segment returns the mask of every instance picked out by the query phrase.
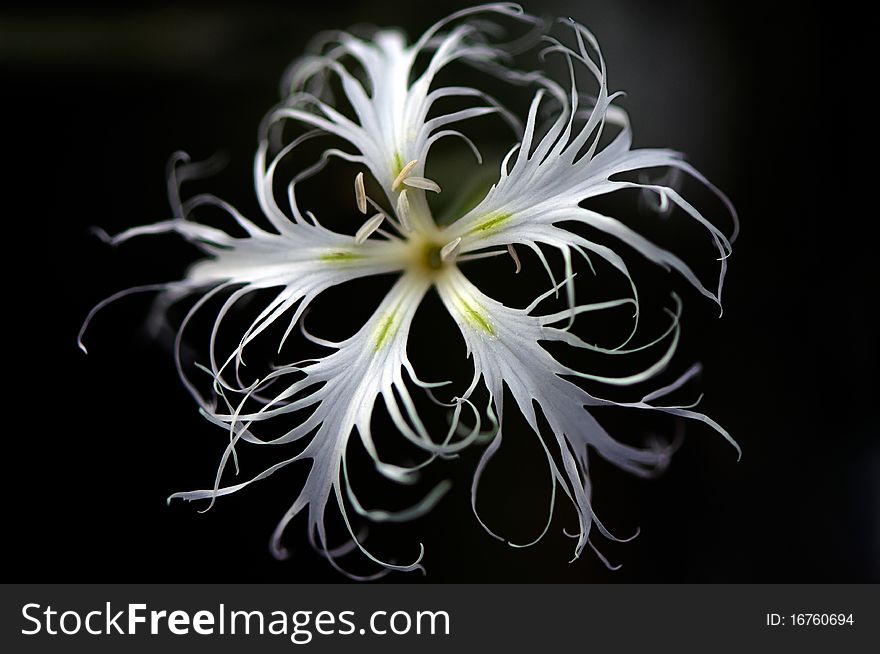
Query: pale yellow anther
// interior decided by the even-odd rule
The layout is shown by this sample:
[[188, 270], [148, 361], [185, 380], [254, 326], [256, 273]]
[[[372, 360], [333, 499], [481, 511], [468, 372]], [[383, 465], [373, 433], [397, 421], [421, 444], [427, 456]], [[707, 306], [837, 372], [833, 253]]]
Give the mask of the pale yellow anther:
[[412, 160], [402, 167], [401, 171], [397, 176], [392, 183], [392, 190], [394, 191], [398, 190], [413, 169], [417, 164], [419, 160]]
[[360, 244], [364, 243], [379, 227], [385, 218], [384, 214], [378, 213], [365, 222], [358, 230], [355, 236], [355, 243]]
[[443, 246], [440, 251], [440, 256], [442, 261], [447, 261], [454, 258], [460, 247], [462, 240], [461, 236]]
[[515, 264], [516, 268], [515, 273], [519, 273], [521, 270], [521, 264], [517, 254], [512, 244], [508, 244], [507, 249], [510, 256], [513, 260]]
[[397, 217], [406, 233], [412, 231], [412, 225], [410, 219], [410, 205], [406, 190], [402, 190], [398, 197], [396, 209], [397, 209]]
[[427, 190], [437, 193], [441, 193], [441, 187], [434, 181], [425, 177], [411, 176], [403, 180], [403, 184], [409, 187]]
[[364, 179], [363, 172], [359, 172], [355, 179], [355, 195], [358, 209], [363, 214], [367, 214], [367, 198], [364, 185]]

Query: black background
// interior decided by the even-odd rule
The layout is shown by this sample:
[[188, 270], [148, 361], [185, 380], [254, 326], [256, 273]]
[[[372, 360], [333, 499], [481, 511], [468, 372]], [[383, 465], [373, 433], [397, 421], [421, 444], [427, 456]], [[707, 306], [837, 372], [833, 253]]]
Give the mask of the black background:
[[[0, 24], [5, 125], [6, 267], [7, 443], [5, 452], [7, 576], [19, 581], [340, 581], [338, 576], [305, 543], [303, 522], [294, 522], [285, 541], [294, 551], [293, 560], [278, 563], [268, 554], [267, 536], [302, 484], [304, 470], [289, 470], [200, 514], [193, 505], [164, 504], [168, 493], [208, 485], [222, 445], [178, 383], [168, 351], [142, 334], [147, 299], [126, 299], [99, 316], [87, 338], [88, 358], [74, 346], [79, 325], [93, 303], [123, 287], [179, 278], [193, 250], [169, 238], [108, 248], [87, 231], [96, 224], [110, 232], [166, 218], [163, 169], [169, 153], [182, 148], [201, 158], [222, 150], [231, 161], [220, 175], [200, 185], [257, 216], [249, 175], [258, 121], [276, 98], [279, 75], [316, 31], [365, 21], [404, 26], [412, 37], [453, 7], [445, 3], [325, 3], [304, 7], [255, 2], [211, 7], [172, 3], [106, 11], [97, 7], [4, 10]], [[642, 535], [631, 543], [601, 546], [623, 569], [610, 573], [591, 553], [569, 565], [572, 543], [558, 532], [574, 518], [562, 503], [547, 540], [528, 550], [514, 550], [484, 534], [469, 511], [468, 482], [478, 451], [445, 469], [456, 486], [431, 516], [406, 527], [377, 527], [369, 537], [378, 552], [406, 558], [424, 541], [429, 581], [880, 581], [880, 444], [872, 409], [871, 362], [876, 354], [865, 307], [875, 292], [854, 237], [839, 245], [834, 237], [864, 218], [831, 209], [830, 199], [841, 191], [834, 172], [850, 137], [829, 62], [834, 50], [818, 40], [819, 12], [802, 3], [790, 8], [764, 3], [631, 2], [531, 3], [528, 11], [574, 17], [596, 32], [608, 62], [612, 87], [625, 89], [637, 145], [678, 148], [730, 195], [742, 216], [743, 232], [734, 249], [722, 317], [676, 278], [643, 267], [643, 276], [681, 291], [686, 301], [684, 341], [678, 370], [697, 357], [705, 364], [703, 409], [728, 428], [744, 448], [742, 462], [709, 430], [692, 428], [668, 472], [657, 480], [638, 480], [595, 462], [596, 508], [607, 524], [624, 536], [640, 525]], [[523, 539], [539, 530], [547, 497], [545, 474], [534, 438], [512, 426], [480, 497], [483, 514], [495, 525]], [[325, 316], [360, 316], [376, 299], [358, 288], [328, 298]], [[462, 354], [459, 341], [438, 331], [432, 349], [434, 361]], [[612, 417], [608, 425], [672, 433], [673, 423]], [[418, 581], [420, 576], [395, 574], [394, 581]]]

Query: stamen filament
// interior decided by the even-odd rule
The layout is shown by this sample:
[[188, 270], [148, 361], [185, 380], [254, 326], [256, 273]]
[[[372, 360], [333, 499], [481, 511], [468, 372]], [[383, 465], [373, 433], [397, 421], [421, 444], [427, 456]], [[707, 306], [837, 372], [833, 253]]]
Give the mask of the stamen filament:
[[463, 255], [457, 258], [457, 262], [465, 262], [495, 257], [507, 254], [507, 252], [503, 250], [492, 251]]
[[367, 200], [372, 207], [379, 213], [383, 214], [388, 222], [398, 231], [401, 235], [405, 233], [403, 229], [397, 220], [387, 212], [376, 202], [371, 198], [367, 195]]
[[[397, 235], [393, 233], [383, 229], [381, 227], [376, 229], [376, 233], [386, 237], [390, 240], [394, 241], [398, 241], [399, 239]], [[386, 215], [386, 219], [388, 218]]]

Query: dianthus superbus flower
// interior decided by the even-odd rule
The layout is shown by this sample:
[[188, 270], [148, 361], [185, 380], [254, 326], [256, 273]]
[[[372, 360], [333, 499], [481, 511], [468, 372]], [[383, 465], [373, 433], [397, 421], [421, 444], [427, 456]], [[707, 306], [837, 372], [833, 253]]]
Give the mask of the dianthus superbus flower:
[[[541, 41], [543, 58], [559, 57], [570, 73], [561, 84], [543, 73], [514, 70], [505, 47], [493, 44], [492, 16], [540, 24], [513, 4], [492, 4], [461, 11], [437, 23], [411, 45], [398, 30], [380, 30], [365, 40], [343, 31], [324, 40], [314, 52], [295, 62], [285, 77], [282, 102], [264, 119], [254, 170], [255, 190], [267, 225], [261, 227], [218, 198], [203, 194], [181, 203], [179, 184], [206, 171], [182, 154], [171, 160], [169, 184], [174, 216], [170, 220], [125, 231], [109, 240], [116, 244], [138, 235], [176, 232], [206, 253], [180, 281], [145, 288], [160, 291], [156, 318], [185, 297], [198, 297], [177, 329], [175, 355], [181, 378], [208, 420], [226, 430], [228, 442], [212, 486], [171, 496], [212, 503], [301, 460], [310, 462], [309, 477], [272, 535], [272, 551], [282, 557], [281, 533], [295, 516], [306, 513], [310, 541], [335, 566], [338, 557], [357, 548], [380, 566], [378, 572], [420, 569], [421, 553], [408, 565], [378, 560], [366, 549], [349, 519], [350, 510], [372, 521], [409, 520], [433, 507], [448, 487], [443, 481], [409, 509], [398, 513], [365, 509], [350, 485], [346, 457], [350, 438], [358, 438], [382, 475], [400, 483], [411, 482], [421, 468], [477, 442], [488, 442], [476, 470], [471, 491], [474, 513], [480, 475], [503, 441], [506, 415], [518, 409], [542, 442], [553, 485], [551, 508], [559, 489], [574, 506], [579, 524], [574, 554], [578, 558], [595, 528], [610, 538], [592, 508], [588, 464], [590, 451], [637, 475], [653, 475], [668, 463], [672, 445], [628, 446], [609, 435], [593, 416], [594, 408], [614, 405], [664, 413], [703, 422], [736, 446], [724, 428], [691, 407], [671, 405], [665, 398], [695, 377], [696, 365], [674, 380], [626, 403], [587, 393], [579, 379], [623, 388], [655, 379], [671, 360], [679, 339], [680, 300], [672, 294], [667, 331], [636, 347], [640, 298], [625, 261], [633, 252], [681, 275], [701, 293], [719, 304], [731, 239], [670, 184], [648, 182], [644, 172], [664, 167], [709, 188], [727, 209], [735, 233], [736, 216], [729, 200], [676, 152], [665, 149], [632, 149], [630, 123], [607, 86], [605, 62], [593, 34], [574, 21], [559, 21]], [[427, 195], [443, 191], [425, 172], [434, 143], [449, 136], [464, 140], [463, 155], [481, 157], [476, 145], [462, 131], [470, 119], [495, 113], [516, 129], [519, 137], [502, 161], [496, 182], [475, 207], [444, 226], [434, 220]], [[446, 404], [453, 420], [447, 432], [432, 434], [418, 412], [413, 394], [442, 384], [422, 382], [408, 357], [407, 346], [414, 315], [432, 288], [457, 325], [473, 367], [473, 380]], [[685, 262], [612, 217], [581, 206], [585, 200], [627, 189], [640, 189], [663, 211], [673, 210], [704, 227], [718, 253], [717, 282], [705, 285]], [[300, 325], [307, 308], [326, 289], [363, 277], [396, 273], [396, 280], [366, 322], [346, 340], [331, 343]], [[480, 291], [480, 280], [466, 273], [468, 261], [504, 253], [521, 266], [515, 246], [535, 253], [552, 280], [543, 296], [523, 299], [524, 309], [506, 306]], [[298, 205], [296, 189], [335, 156], [355, 164], [361, 171], [338, 188], [351, 195], [351, 213], [361, 219], [350, 235], [331, 231]], [[293, 329], [327, 350], [326, 356], [275, 366], [261, 378], [245, 383], [240, 372], [246, 347], [279, 320], [286, 326], [279, 350]], [[534, 97], [522, 123], [486, 92], [467, 86], [439, 86], [434, 78], [452, 64], [479, 67]], [[567, 366], [540, 344], [552, 341], [605, 356], [623, 356], [652, 348], [658, 351], [654, 364], [634, 374], [612, 378]], [[199, 369], [211, 377], [212, 394], [200, 393], [179, 352], [190, 319], [217, 298], [225, 298], [215, 316], [208, 349]], [[380, 459], [370, 427], [380, 401], [402, 437], [424, 451], [424, 460], [409, 469]], [[601, 260], [627, 282], [630, 295], [583, 304], [575, 301], [575, 269], [591, 266]], [[579, 315], [630, 308], [634, 322], [616, 345], [602, 348], [575, 335]], [[238, 468], [239, 445], [278, 446], [299, 442], [304, 446], [252, 478], [228, 485], [224, 473], [231, 460]], [[221, 324], [243, 299], [267, 288], [273, 295], [229, 352], [218, 353], [217, 334]], [[225, 209], [245, 232], [241, 237], [195, 220], [194, 211], [205, 205]], [[351, 538], [347, 546], [330, 546], [324, 516], [331, 505], [338, 507]], [[319, 136], [331, 136], [344, 145], [325, 150], [319, 161], [301, 164], [301, 146]], [[619, 247], [608, 247], [581, 235], [580, 224], [612, 236]], [[594, 96], [584, 96], [575, 79], [584, 71], [595, 83]], [[280, 163], [297, 165], [302, 172], [291, 179], [278, 180]], [[564, 267], [557, 277], [544, 252], [558, 250]], [[444, 114], [435, 110], [440, 99], [457, 99], [459, 108]], [[263, 428], [293, 417], [281, 433], [268, 438]], [[540, 308], [560, 295], [565, 305], [551, 312]], [[479, 389], [488, 391], [488, 406], [476, 405]], [[537, 407], [550, 428], [542, 438]], [[516, 407], [503, 406], [505, 385]], [[284, 142], [293, 127], [298, 136]], [[382, 189], [372, 198], [366, 188]]]

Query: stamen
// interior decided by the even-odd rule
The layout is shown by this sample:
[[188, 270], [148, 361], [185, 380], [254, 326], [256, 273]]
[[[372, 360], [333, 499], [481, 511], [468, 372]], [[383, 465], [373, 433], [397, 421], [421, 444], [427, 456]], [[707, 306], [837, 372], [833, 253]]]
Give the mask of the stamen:
[[367, 214], [367, 198], [364, 185], [364, 179], [363, 172], [359, 172], [355, 179], [355, 195], [358, 209], [363, 214]]
[[500, 256], [508, 253], [503, 250], [497, 250], [495, 251], [491, 251], [473, 254], [467, 254], [456, 258], [458, 263]]
[[516, 267], [515, 274], [517, 274], [521, 271], [522, 267], [521, 268], [521, 263], [515, 250], [512, 244], [508, 244], [507, 249], [510, 256], [513, 260]]
[[355, 243], [359, 245], [365, 242], [379, 227], [385, 217], [382, 213], [378, 213], [365, 222], [358, 230], [355, 236]]
[[400, 172], [397, 176], [392, 183], [392, 190], [394, 191], [398, 190], [398, 189], [418, 162], [418, 160], [413, 160], [404, 165]]
[[412, 226], [410, 220], [410, 206], [406, 190], [402, 190], [398, 197], [397, 204], [397, 215], [405, 231], [408, 232], [412, 231]]
[[[379, 213], [383, 214], [385, 218], [401, 235], [405, 233], [403, 229], [395, 217], [390, 214], [381, 206], [367, 195], [367, 202]], [[378, 230], [378, 232], [384, 234], [383, 230]]]
[[440, 251], [440, 256], [442, 261], [447, 261], [455, 257], [459, 249], [462, 240], [461, 236], [443, 246]]
[[403, 182], [403, 184], [409, 187], [417, 188], [431, 191], [437, 193], [441, 193], [441, 187], [433, 180], [423, 177], [412, 176], [407, 178]]

